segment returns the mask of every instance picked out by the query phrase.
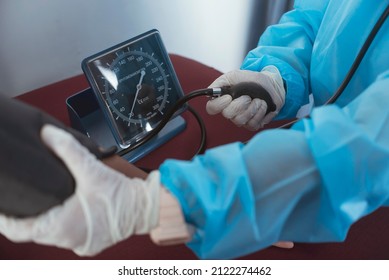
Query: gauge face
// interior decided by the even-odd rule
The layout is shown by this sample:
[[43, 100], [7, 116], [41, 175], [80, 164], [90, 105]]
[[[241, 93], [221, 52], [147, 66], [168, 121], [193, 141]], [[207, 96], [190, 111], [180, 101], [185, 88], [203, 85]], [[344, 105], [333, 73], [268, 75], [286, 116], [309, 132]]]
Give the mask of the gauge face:
[[158, 31], [152, 30], [133, 39], [113, 47], [107, 50], [85, 59], [82, 64], [83, 69], [90, 83], [110, 125], [113, 133], [120, 146], [125, 148], [138, 141], [156, 126], [165, 114], [183, 94], [168, 56], [163, 45]]

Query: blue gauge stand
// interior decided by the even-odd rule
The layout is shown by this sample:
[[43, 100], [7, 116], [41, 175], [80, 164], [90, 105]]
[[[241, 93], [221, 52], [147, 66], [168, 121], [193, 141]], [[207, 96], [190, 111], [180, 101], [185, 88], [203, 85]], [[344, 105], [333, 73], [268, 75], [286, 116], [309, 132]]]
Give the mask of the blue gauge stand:
[[[122, 150], [116, 142], [102, 111], [91, 88], [89, 88], [67, 98], [66, 103], [70, 120], [71, 126], [75, 129], [83, 133], [89, 137], [102, 147], [107, 148], [114, 146], [116, 146], [120, 152]], [[181, 116], [177, 116], [170, 120], [167, 124], [155, 137], [141, 146], [134, 150], [122, 155], [123, 158], [132, 163], [133, 163], [157, 148], [184, 130], [186, 126], [186, 121]]]

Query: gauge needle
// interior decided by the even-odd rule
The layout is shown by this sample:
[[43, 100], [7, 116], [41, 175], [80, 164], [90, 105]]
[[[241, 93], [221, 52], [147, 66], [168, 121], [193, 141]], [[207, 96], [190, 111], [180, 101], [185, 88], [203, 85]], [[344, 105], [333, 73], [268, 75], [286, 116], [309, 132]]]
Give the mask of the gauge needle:
[[[142, 82], [144, 77], [146, 73], [143, 69], [140, 74], [141, 74], [140, 80], [139, 81], [136, 87], [137, 88], [133, 104], [132, 105], [131, 111], [129, 116], [131, 119], [133, 111], [133, 110], [139, 93], [142, 87]], [[131, 124], [131, 122], [128, 123]]]

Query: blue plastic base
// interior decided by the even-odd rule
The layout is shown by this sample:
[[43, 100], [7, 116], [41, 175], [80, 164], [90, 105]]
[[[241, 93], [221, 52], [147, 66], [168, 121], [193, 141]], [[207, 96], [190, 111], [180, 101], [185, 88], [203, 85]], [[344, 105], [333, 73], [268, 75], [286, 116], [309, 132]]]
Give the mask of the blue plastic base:
[[[71, 123], [71, 126], [85, 134], [101, 146], [106, 148], [116, 146], [120, 152], [122, 150], [116, 142], [91, 89], [89, 88], [68, 98], [66, 102]], [[178, 116], [173, 119], [152, 139], [135, 150], [125, 154], [121, 157], [133, 163], [168, 141], [186, 128], [186, 121], [180, 116]]]

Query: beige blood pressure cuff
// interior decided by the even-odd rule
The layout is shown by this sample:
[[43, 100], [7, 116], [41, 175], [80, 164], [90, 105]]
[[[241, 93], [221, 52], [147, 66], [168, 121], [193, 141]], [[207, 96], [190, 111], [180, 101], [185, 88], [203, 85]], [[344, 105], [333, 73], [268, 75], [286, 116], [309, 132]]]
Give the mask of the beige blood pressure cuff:
[[43, 125], [49, 123], [65, 129], [70, 132], [86, 147], [99, 158], [113, 154], [114, 150], [102, 152], [97, 145], [84, 135], [65, 126], [54, 118], [35, 108], [16, 100], [9, 98], [0, 95], [0, 213], [18, 217], [24, 217], [36, 215], [53, 206], [61, 203], [74, 192], [74, 182], [71, 174], [65, 166], [44, 144], [40, 138], [40, 130]]

